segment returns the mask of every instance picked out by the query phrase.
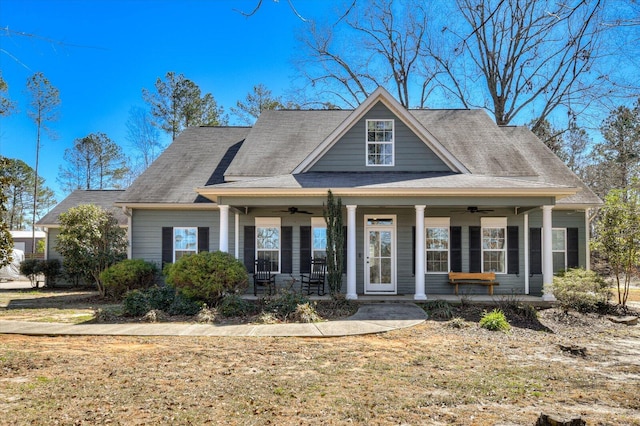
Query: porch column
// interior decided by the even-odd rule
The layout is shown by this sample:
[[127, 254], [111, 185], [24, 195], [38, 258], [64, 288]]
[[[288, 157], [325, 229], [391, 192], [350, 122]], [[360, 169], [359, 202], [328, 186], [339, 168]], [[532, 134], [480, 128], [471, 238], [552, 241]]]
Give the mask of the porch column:
[[234, 254], [236, 259], [239, 259], [239, 213], [235, 212], [235, 220], [234, 227], [235, 225], [234, 242]]
[[426, 205], [415, 205], [416, 215], [416, 234], [415, 239], [416, 243], [415, 260], [415, 289], [414, 300], [426, 300], [427, 298], [425, 292], [425, 223], [424, 216]]
[[546, 301], [555, 301], [556, 299], [553, 293], [553, 268], [552, 245], [552, 212], [553, 206], [547, 205], [542, 206], [543, 214], [543, 234], [542, 239], [543, 245], [542, 249], [543, 255], [542, 269], [543, 275], [543, 294], [542, 299]]
[[356, 286], [356, 211], [357, 205], [347, 205], [347, 285], [347, 293], [346, 298], [352, 300], [357, 299]]
[[586, 208], [585, 211], [585, 235], [586, 245], [585, 270], [591, 270], [591, 263], [590, 256], [591, 258], [590, 241], [591, 237], [590, 236], [591, 232], [590, 231], [590, 209]]
[[220, 218], [219, 241], [219, 250], [223, 252], [228, 252], [228, 248], [229, 230], [228, 228], [229, 224], [229, 205], [219, 205]]
[[525, 289], [525, 294], [528, 295], [530, 294], [530, 265], [529, 260], [530, 246], [529, 237], [530, 239], [529, 220], [529, 214], [525, 213], [523, 217], [524, 225], [524, 267]]

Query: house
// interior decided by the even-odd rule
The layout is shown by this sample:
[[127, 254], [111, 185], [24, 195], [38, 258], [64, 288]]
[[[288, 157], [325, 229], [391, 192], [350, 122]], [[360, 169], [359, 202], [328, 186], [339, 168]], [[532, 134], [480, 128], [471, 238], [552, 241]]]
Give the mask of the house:
[[[35, 233], [30, 230], [11, 230], [10, 232], [13, 240], [14, 248], [21, 251], [26, 254], [29, 255], [37, 251], [37, 246], [39, 242], [45, 240], [45, 233], [42, 231], [35, 231]], [[34, 236], [35, 238], [36, 246], [36, 250], [33, 250], [33, 246]], [[36, 257], [38, 257], [38, 253], [36, 253]]]
[[36, 224], [45, 230], [45, 258], [63, 260], [62, 256], [56, 249], [56, 244], [60, 226], [59, 215], [68, 211], [71, 208], [81, 205], [90, 204], [96, 205], [107, 211], [111, 211], [121, 227], [128, 228], [128, 219], [123, 210], [115, 206], [116, 200], [123, 194], [124, 190], [79, 190], [74, 191], [58, 204], [42, 218]]
[[[448, 271], [495, 272], [500, 284], [495, 294], [530, 294], [554, 300], [551, 285], [554, 271], [580, 266], [589, 268], [589, 210], [602, 202], [542, 142], [524, 127], [500, 127], [482, 110], [406, 110], [386, 90], [379, 88], [355, 110], [291, 111], [264, 111], [253, 127], [203, 127], [186, 129], [126, 191], [119, 193], [115, 204], [124, 210], [129, 222], [130, 256], [162, 264], [192, 252], [220, 250], [235, 254], [252, 272], [255, 259], [269, 259], [281, 286], [309, 268], [310, 258], [324, 255], [326, 229], [321, 210], [330, 189], [345, 207], [346, 240], [346, 272], [342, 290], [350, 300], [369, 294], [382, 296], [411, 295], [418, 301], [432, 295], [453, 293], [448, 281]], [[482, 287], [468, 286], [468, 291], [484, 295]]]

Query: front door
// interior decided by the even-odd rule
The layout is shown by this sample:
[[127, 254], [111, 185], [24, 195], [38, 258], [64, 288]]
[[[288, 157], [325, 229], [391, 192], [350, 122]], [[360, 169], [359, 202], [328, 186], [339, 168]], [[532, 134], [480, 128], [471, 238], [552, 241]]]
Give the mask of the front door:
[[381, 294], [396, 293], [396, 275], [395, 268], [396, 264], [395, 253], [395, 215], [388, 215], [386, 216], [365, 216], [365, 246], [367, 251], [365, 259], [365, 294]]

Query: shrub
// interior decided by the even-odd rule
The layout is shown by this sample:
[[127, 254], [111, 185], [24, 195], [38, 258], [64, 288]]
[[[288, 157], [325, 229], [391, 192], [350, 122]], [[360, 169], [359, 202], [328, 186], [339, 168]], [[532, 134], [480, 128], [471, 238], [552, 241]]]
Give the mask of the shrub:
[[225, 294], [220, 302], [217, 307], [217, 311], [224, 317], [244, 316], [252, 314], [255, 312], [255, 305], [243, 299], [239, 296], [235, 294]]
[[26, 259], [20, 263], [20, 273], [30, 279], [32, 285], [34, 285], [37, 279], [37, 275], [41, 273], [41, 265], [39, 259]]
[[490, 312], [484, 312], [481, 318], [479, 323], [481, 327], [493, 331], [507, 331], [511, 328], [503, 312], [499, 309], [495, 309]]
[[434, 301], [425, 302], [424, 309], [428, 314], [431, 319], [442, 320], [447, 320], [453, 318], [453, 313], [451, 305], [447, 301], [441, 300], [434, 300]]
[[307, 323], [322, 321], [321, 316], [317, 312], [314, 306], [308, 302], [306, 303], [297, 305], [296, 309], [292, 315], [293, 319], [298, 322]]
[[199, 323], [211, 323], [215, 322], [217, 314], [217, 310], [209, 308], [207, 305], [204, 305], [196, 315], [196, 321]]
[[175, 293], [173, 301], [170, 306], [167, 312], [171, 315], [183, 315], [192, 316], [198, 314], [202, 310], [205, 305], [201, 302], [186, 298], [185, 296], [179, 293]]
[[459, 317], [454, 317], [446, 324], [450, 327], [460, 329], [465, 328], [468, 326], [466, 322], [463, 318]]
[[123, 300], [123, 314], [127, 316], [131, 316], [136, 317], [142, 316], [149, 311], [148, 297], [145, 293], [139, 290], [133, 290], [126, 294]]
[[129, 292], [124, 296], [123, 305], [123, 311], [124, 315], [138, 317], [145, 315], [150, 311], [161, 311], [171, 315], [196, 315], [202, 308], [202, 303], [186, 298], [183, 294], [177, 293], [175, 289], [169, 286], [151, 288], [143, 291], [139, 290], [134, 290]]
[[167, 265], [164, 271], [167, 283], [172, 285], [188, 298], [199, 300], [211, 305], [215, 305], [225, 293], [237, 293], [245, 290], [249, 277], [243, 264], [228, 253], [218, 251], [216, 252], [202, 252], [197, 254], [184, 256], [171, 265]]
[[169, 312], [176, 299], [176, 289], [170, 286], [163, 286], [161, 287], [156, 287], [148, 289], [144, 292], [147, 297], [147, 302], [150, 309], [160, 310], [165, 312]]
[[566, 311], [570, 309], [585, 313], [588, 312], [597, 312], [607, 307], [610, 294], [608, 286], [604, 279], [594, 272], [581, 269], [571, 269], [553, 279], [554, 294], [558, 301], [560, 306]]
[[57, 259], [50, 259], [46, 260], [42, 260], [40, 264], [40, 269], [42, 273], [46, 279], [46, 285], [49, 287], [55, 287], [56, 283], [56, 279], [60, 276], [62, 272], [61, 267], [61, 262]]
[[100, 274], [100, 279], [104, 287], [106, 296], [120, 301], [124, 295], [129, 291], [137, 289], [148, 289], [156, 284], [157, 269], [155, 265], [140, 259], [127, 259], [109, 267]]
[[283, 292], [272, 297], [264, 299], [264, 310], [273, 314], [282, 319], [286, 319], [295, 312], [298, 306], [309, 302], [308, 298], [300, 294], [292, 292]]

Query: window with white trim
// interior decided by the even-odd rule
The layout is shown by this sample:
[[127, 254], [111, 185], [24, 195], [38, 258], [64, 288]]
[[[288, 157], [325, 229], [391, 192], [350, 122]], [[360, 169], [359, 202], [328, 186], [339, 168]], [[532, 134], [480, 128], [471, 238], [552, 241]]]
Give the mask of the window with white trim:
[[481, 246], [482, 250], [482, 272], [506, 273], [507, 242], [506, 238], [507, 218], [481, 218], [482, 234], [481, 233], [482, 242]]
[[394, 120], [366, 120], [367, 133], [366, 138], [366, 150], [367, 166], [394, 166]]
[[255, 217], [256, 235], [256, 260], [266, 260], [270, 262], [272, 272], [279, 273], [280, 269], [281, 230], [281, 219], [272, 217], [265, 218]]
[[311, 219], [312, 230], [311, 239], [312, 254], [311, 254], [313, 259], [326, 259], [327, 235], [327, 227], [326, 222], [324, 218], [315, 217]]
[[567, 265], [566, 230], [565, 228], [552, 228], [552, 248], [553, 270], [554, 274], [567, 269]]
[[173, 261], [176, 261], [186, 254], [196, 254], [198, 246], [198, 231], [197, 227], [173, 227]]
[[426, 258], [426, 273], [447, 273], [450, 269], [450, 258], [449, 254], [450, 240], [450, 218], [446, 217], [429, 217], [425, 219], [425, 228], [426, 238], [425, 242]]

